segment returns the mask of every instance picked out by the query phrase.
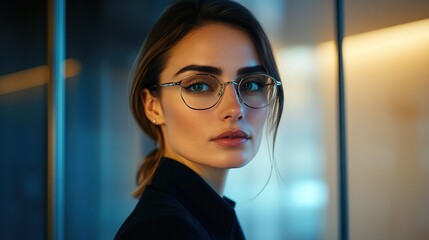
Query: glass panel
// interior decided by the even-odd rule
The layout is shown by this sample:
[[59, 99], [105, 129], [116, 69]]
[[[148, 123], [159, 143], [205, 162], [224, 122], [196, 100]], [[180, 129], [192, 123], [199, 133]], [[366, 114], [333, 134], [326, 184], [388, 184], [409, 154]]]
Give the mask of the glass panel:
[[135, 1], [119, 4], [115, 1], [92, 1], [79, 0], [75, 1], [67, 1], [67, 58], [73, 60], [79, 66], [77, 75], [67, 81], [67, 111], [66, 195], [66, 239], [112, 239], [121, 224], [136, 205], [136, 200], [130, 195], [135, 186], [135, 174], [144, 155], [155, 146], [147, 141], [131, 115], [128, 100], [130, 85], [129, 72], [146, 34], [158, 15], [167, 5], [169, 1]]
[[349, 143], [350, 203], [350, 237], [354, 239], [427, 239], [429, 222], [428, 214], [429, 190], [429, 154], [427, 146], [429, 141], [429, 72], [428, 68], [429, 56], [429, 1], [412, 0], [410, 1], [358, 1], [346, 1], [346, 25], [347, 37], [345, 41], [345, 60], [347, 96]]
[[0, 10], [0, 27], [1, 31], [0, 42], [1, 63], [0, 68], [0, 210], [0, 239], [46, 239], [46, 210], [46, 203], [47, 189], [46, 185], [47, 131], [46, 85], [47, 79], [46, 53], [47, 49], [46, 39], [47, 29], [46, 25], [47, 7], [45, 1], [33, 1], [25, 4], [21, 1], [8, 1], [2, 3]]

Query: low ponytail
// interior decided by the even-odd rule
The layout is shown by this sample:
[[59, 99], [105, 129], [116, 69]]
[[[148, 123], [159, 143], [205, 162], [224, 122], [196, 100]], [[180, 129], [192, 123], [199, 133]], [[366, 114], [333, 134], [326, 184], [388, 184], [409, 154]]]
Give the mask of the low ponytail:
[[137, 173], [136, 178], [136, 182], [137, 186], [136, 189], [131, 193], [135, 197], [139, 197], [143, 192], [148, 184], [150, 184], [154, 174], [158, 166], [163, 155], [163, 153], [158, 149], [156, 149], [146, 156]]
[[[148, 154], [144, 159], [137, 172], [136, 179], [136, 183], [137, 187], [135, 189], [131, 194], [135, 197], [139, 197], [145, 190], [146, 186], [150, 184], [153, 178], [154, 174], [156, 170], [159, 165], [161, 159], [164, 155], [165, 150], [165, 146], [163, 136], [160, 127], [149, 121], [145, 115], [143, 109], [144, 102], [140, 99], [142, 105], [138, 104], [140, 111], [133, 111], [138, 122], [141, 127], [146, 133], [149, 137], [153, 139], [157, 144], [157, 148]], [[137, 105], [130, 104], [135, 107]]]

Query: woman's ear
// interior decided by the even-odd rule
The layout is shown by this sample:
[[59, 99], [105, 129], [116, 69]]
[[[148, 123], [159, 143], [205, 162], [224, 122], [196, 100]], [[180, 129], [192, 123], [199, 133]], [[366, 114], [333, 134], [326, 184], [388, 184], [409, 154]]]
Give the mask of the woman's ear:
[[145, 113], [148, 120], [154, 124], [159, 125], [164, 123], [164, 120], [160, 99], [152, 94], [148, 89], [143, 89], [142, 93], [141, 94], [141, 101], [142, 101]]

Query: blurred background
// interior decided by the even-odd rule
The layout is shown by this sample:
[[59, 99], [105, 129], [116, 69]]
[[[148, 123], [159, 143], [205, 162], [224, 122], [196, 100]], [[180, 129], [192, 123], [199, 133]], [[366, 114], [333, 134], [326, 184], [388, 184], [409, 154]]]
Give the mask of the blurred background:
[[[344, 54], [347, 114], [350, 239], [427, 239], [429, 233], [429, 0], [345, 0], [345, 27]], [[334, 0], [239, 0], [242, 4], [252, 10], [266, 30], [272, 42], [286, 92], [285, 109], [276, 144], [276, 162], [283, 181], [270, 174], [268, 145], [265, 141], [257, 156], [248, 166], [230, 172], [225, 194], [237, 201], [237, 214], [248, 239], [338, 239], [337, 78]], [[66, 239], [112, 239], [118, 228], [134, 207], [137, 200], [131, 197], [136, 171], [144, 155], [154, 147], [139, 130], [130, 113], [128, 102], [130, 68], [146, 35], [162, 11], [171, 1], [164, 0], [154, 1], [72, 0], [66, 4], [66, 117], [65, 230]], [[47, 1], [16, 1], [4, 1], [0, 10], [0, 239], [47, 239], [47, 79]]]

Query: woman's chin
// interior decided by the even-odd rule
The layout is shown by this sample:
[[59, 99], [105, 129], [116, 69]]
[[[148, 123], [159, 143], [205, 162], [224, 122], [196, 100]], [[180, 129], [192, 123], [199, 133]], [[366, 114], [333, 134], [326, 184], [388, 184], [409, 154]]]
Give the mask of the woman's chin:
[[251, 159], [247, 158], [239, 157], [235, 157], [231, 156], [231, 157], [223, 159], [221, 159], [215, 163], [217, 164], [219, 168], [228, 169], [236, 168], [240, 168], [246, 165], [250, 162]]

